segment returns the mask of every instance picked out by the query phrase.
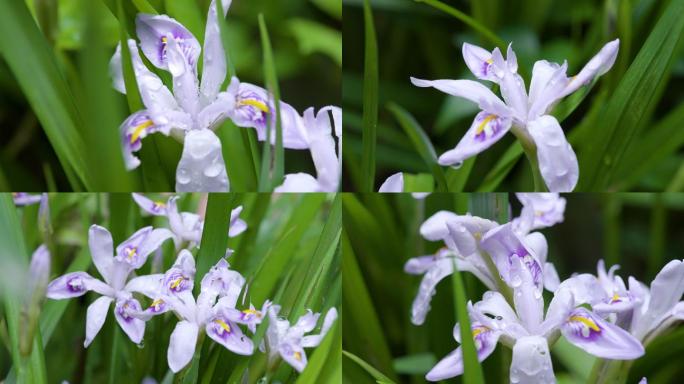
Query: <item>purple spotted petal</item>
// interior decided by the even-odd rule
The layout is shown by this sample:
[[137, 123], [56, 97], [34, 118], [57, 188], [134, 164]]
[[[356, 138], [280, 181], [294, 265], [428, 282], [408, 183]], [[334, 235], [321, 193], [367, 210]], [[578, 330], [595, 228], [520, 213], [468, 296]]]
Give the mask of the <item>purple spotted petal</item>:
[[133, 316], [133, 314], [142, 310], [140, 303], [135, 299], [129, 299], [117, 301], [115, 308], [115, 318], [123, 330], [134, 343], [139, 344], [142, 340], [145, 329], [145, 322]]
[[81, 296], [85, 294], [87, 291], [92, 290], [103, 295], [113, 295], [114, 292], [111, 287], [99, 280], [92, 277], [85, 272], [73, 272], [61, 276], [49, 283], [46, 296], [51, 299], [63, 299]]

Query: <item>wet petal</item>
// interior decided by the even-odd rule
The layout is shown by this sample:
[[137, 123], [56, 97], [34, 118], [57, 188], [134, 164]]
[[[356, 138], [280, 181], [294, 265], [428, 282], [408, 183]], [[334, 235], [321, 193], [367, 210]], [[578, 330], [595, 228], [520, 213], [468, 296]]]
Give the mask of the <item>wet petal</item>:
[[182, 156], [177, 168], [176, 175], [176, 191], [181, 192], [225, 192], [229, 191], [229, 182], [222, 153], [221, 143], [217, 136], [210, 130], [204, 129], [189, 131], [186, 135]]
[[84, 347], [87, 348], [99, 332], [105, 321], [109, 306], [113, 299], [106, 296], [102, 296], [89, 305], [87, 310], [86, 325], [86, 335], [84, 343]]
[[562, 94], [564, 96], [573, 92], [582, 86], [590, 82], [596, 77], [600, 76], [607, 72], [613, 65], [617, 56], [619, 48], [619, 39], [615, 39], [604, 46], [582, 69], [576, 76], [572, 78], [565, 88]]
[[71, 272], [57, 278], [48, 284], [47, 288], [46, 297], [53, 299], [64, 299], [82, 296], [88, 291], [92, 290], [102, 295], [113, 295], [114, 292], [111, 287], [99, 280], [92, 277], [85, 272]]
[[97, 269], [103, 278], [109, 283], [114, 261], [113, 242], [111, 235], [106, 228], [96, 225], [92, 225], [89, 230], [89, 247], [92, 259]]
[[[538, 61], [533, 70], [533, 77], [531, 85], [535, 86], [535, 90], [534, 99], [530, 94], [530, 108], [527, 115], [529, 120], [533, 120], [540, 116], [549, 112], [551, 106], [562, 97], [562, 93], [568, 82], [569, 81], [566, 74], [567, 66], [567, 61], [560, 65], [543, 61]], [[538, 69], [535, 74], [534, 69]], [[539, 76], [535, 80], [534, 76]]]
[[561, 327], [561, 332], [569, 342], [591, 354], [601, 358], [620, 360], [629, 360], [638, 358], [644, 354], [644, 349], [640, 342], [626, 331], [613, 324], [607, 322], [585, 309], [580, 307], [571, 312], [565, 323]]
[[225, 52], [222, 43], [218, 21], [219, 17], [224, 18], [231, 4], [232, 0], [222, 0], [223, 15], [218, 16], [216, 1], [212, 0], [208, 12], [205, 33], [203, 60], [203, 69], [200, 92], [201, 92], [202, 103], [206, 105], [216, 97], [226, 77], [226, 69]]
[[446, 249], [445, 249], [439, 251], [434, 255], [430, 255], [415, 257], [410, 259], [405, 263], [404, 267], [404, 271], [407, 273], [416, 275], [425, 273], [430, 268], [437, 262], [452, 252]]
[[133, 193], [132, 196], [134, 201], [146, 212], [152, 215], [157, 216], [167, 216], [166, 203], [160, 201], [156, 201], [152, 200], [141, 194], [137, 193]]
[[442, 280], [453, 273], [453, 266], [454, 264], [452, 259], [444, 259], [437, 262], [426, 272], [421, 281], [418, 292], [412, 304], [411, 317], [412, 323], [416, 325], [423, 325], [426, 316], [430, 309], [430, 303], [432, 298], [436, 292], [436, 285]]
[[448, 166], [453, 165], [460, 166], [464, 160], [476, 155], [485, 150], [502, 138], [510, 128], [512, 124], [512, 120], [510, 118], [498, 116], [481, 110], [476, 116], [471, 126], [455, 148], [444, 153], [438, 159], [440, 165]]
[[[169, 38], [167, 46], [169, 72], [170, 72], [173, 78], [173, 93], [176, 100], [183, 110], [194, 116], [200, 112], [199, 95], [197, 76], [195, 72], [195, 68], [187, 62], [183, 51], [183, 47], [174, 38]], [[195, 127], [198, 128], [207, 128], [205, 127]]]
[[546, 184], [550, 191], [555, 192], [571, 192], [577, 184], [579, 173], [577, 157], [569, 143], [566, 139], [562, 129], [555, 118], [549, 115], [544, 115], [528, 124], [528, 131], [532, 137], [537, 147], [537, 154], [540, 170]]
[[479, 82], [468, 80], [436, 80], [432, 81], [419, 79], [411, 77], [411, 81], [415, 86], [422, 87], [433, 87], [445, 93], [455, 96], [464, 98], [476, 103], [483, 110], [504, 117], [512, 117], [513, 111], [488, 88]]
[[379, 188], [378, 192], [383, 193], [399, 193], [403, 192], [404, 188], [404, 180], [402, 172], [397, 172], [386, 179]]
[[236, 323], [230, 321], [223, 316], [220, 315], [213, 318], [206, 326], [206, 332], [209, 337], [234, 353], [242, 355], [252, 355], [254, 348], [254, 346], [250, 338], [246, 337]]
[[513, 348], [511, 365], [510, 370], [510, 381], [513, 383], [542, 384], [555, 383], [555, 378], [550, 354], [547, 341], [543, 337], [537, 336], [527, 336], [517, 340]]
[[297, 193], [318, 192], [322, 192], [320, 183], [312, 176], [306, 173], [286, 174], [283, 184], [275, 188], [273, 192], [280, 193]]
[[142, 309], [139, 302], [135, 299], [129, 299], [125, 300], [118, 300], [115, 307], [115, 318], [120, 326], [131, 340], [132, 341], [137, 344], [141, 343], [145, 329], [145, 322], [137, 318], [133, 317], [133, 313], [142, 311]]
[[184, 320], [179, 322], [178, 322], [171, 335], [167, 355], [169, 367], [174, 373], [176, 373], [186, 366], [191, 360], [194, 354], [199, 330], [196, 324]]
[[150, 110], [165, 111], [177, 109], [178, 105], [173, 95], [156, 74], [149, 70], [142, 60], [135, 40], [129, 38], [128, 44], [136, 80], [143, 104]]
[[136, 18], [136, 31], [141, 43], [141, 47], [145, 55], [150, 61], [155, 66], [162, 69], [169, 69], [168, 47], [170, 39], [176, 41], [188, 65], [192, 67], [196, 66], [201, 49], [198, 40], [184, 26], [175, 20], [165, 15], [159, 15], [139, 14]]

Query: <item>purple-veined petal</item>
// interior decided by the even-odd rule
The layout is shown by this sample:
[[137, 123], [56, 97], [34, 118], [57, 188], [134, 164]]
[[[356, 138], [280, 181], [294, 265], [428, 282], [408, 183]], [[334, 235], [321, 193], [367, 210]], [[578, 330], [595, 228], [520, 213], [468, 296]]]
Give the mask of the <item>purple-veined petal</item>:
[[191, 360], [194, 354], [199, 330], [196, 324], [184, 320], [179, 322], [178, 322], [171, 335], [167, 355], [169, 367], [174, 373], [176, 373], [186, 366]]
[[222, 315], [218, 315], [206, 324], [206, 332], [209, 337], [234, 353], [242, 355], [251, 355], [254, 349], [254, 345], [249, 337], [245, 336], [239, 326]]
[[[464, 370], [462, 352], [462, 347], [460, 346], [441, 360], [427, 373], [426, 378], [429, 381], [438, 381], [447, 379], [461, 375]], [[475, 344], [478, 360], [480, 362], [487, 358], [495, 349], [500, 333], [476, 322], [471, 325], [472, 336]], [[454, 328], [454, 333], [460, 333], [459, 324]]]
[[141, 194], [137, 193], [132, 193], [133, 200], [146, 212], [152, 215], [157, 216], [167, 216], [166, 204], [165, 202], [157, 201], [152, 200]]
[[[525, 245], [513, 230], [511, 222], [491, 230], [485, 235], [480, 244], [482, 248], [490, 254], [500, 274], [505, 282], [514, 288], [520, 285], [523, 281], [522, 271], [517, 266], [522, 266], [528, 270], [536, 288], [540, 293], [543, 283], [542, 268], [537, 259]], [[512, 261], [519, 258], [522, 264], [517, 264]]]
[[613, 65], [617, 56], [619, 48], [619, 39], [616, 39], [603, 46], [601, 50], [587, 63], [577, 75], [572, 78], [563, 91], [562, 96], [568, 95], [587, 83], [591, 82], [594, 78], [602, 75], [608, 71]]
[[549, 115], [544, 115], [529, 123], [528, 126], [528, 132], [532, 137], [537, 147], [537, 156], [541, 174], [549, 190], [553, 192], [571, 192], [575, 187], [578, 181], [579, 171], [577, 158], [571, 146], [565, 137], [564, 133], [557, 120], [553, 117]]
[[196, 73], [194, 67], [188, 63], [182, 47], [175, 38], [168, 37], [166, 48], [168, 60], [168, 67], [173, 79], [173, 93], [176, 100], [182, 109], [193, 116], [197, 115], [200, 111], [198, 82]]
[[619, 327], [603, 320], [599, 317], [584, 308], [580, 307], [572, 311], [564, 323], [560, 328], [563, 335], [569, 342], [591, 354], [601, 358], [620, 360], [629, 360], [638, 358], [644, 354], [644, 349], [640, 342], [626, 331]]
[[512, 257], [513, 269], [518, 271], [521, 278], [521, 284], [514, 287], [513, 292], [514, 305], [519, 318], [521, 322], [530, 333], [537, 333], [541, 327], [544, 314], [544, 303], [541, 290], [536, 284], [530, 271], [522, 258]]
[[465, 42], [462, 47], [462, 53], [466, 64], [470, 70], [478, 79], [498, 82], [499, 78], [496, 76], [492, 67], [493, 66], [492, 53], [480, 47]]
[[[531, 121], [549, 112], [551, 106], [562, 97], [562, 93], [569, 81], [566, 74], [567, 68], [567, 61], [560, 65], [543, 61], [537, 61], [533, 69], [533, 77], [531, 83], [529, 103], [530, 107], [526, 117]], [[532, 94], [532, 85], [534, 88], [534, 97]]]
[[[142, 100], [147, 109], [161, 111], [175, 110], [179, 107], [173, 95], [158, 76], [148, 69], [141, 59], [137, 45], [134, 39], [129, 39], [127, 42], [129, 49], [136, 79]], [[121, 66], [120, 62], [118, 65]]]
[[107, 283], [111, 283], [111, 277], [114, 260], [113, 243], [112, 236], [106, 228], [96, 225], [92, 225], [89, 230], [89, 247], [92, 259], [98, 271]]
[[202, 279], [201, 284], [201, 292], [211, 292], [216, 295], [224, 296], [227, 306], [234, 308], [239, 296], [241, 290], [245, 283], [244, 277], [236, 271], [229, 269], [229, 265], [225, 259], [221, 259], [217, 264], [212, 267]]
[[142, 311], [141, 305], [136, 299], [130, 298], [131, 299], [117, 300], [115, 308], [115, 318], [122, 329], [133, 342], [137, 344], [141, 342], [144, 335], [145, 327], [145, 322], [137, 318], [133, 317], [133, 313]]
[[555, 383], [555, 378], [548, 343], [545, 338], [538, 336], [527, 336], [518, 339], [513, 347], [512, 358], [509, 375], [512, 383], [541, 384]]
[[163, 285], [163, 294], [176, 295], [182, 292], [188, 291], [192, 291], [194, 286], [195, 266], [195, 262], [193, 256], [189, 251], [184, 249], [180, 253], [174, 265], [164, 274], [162, 283]]
[[298, 344], [290, 342], [280, 343], [278, 350], [281, 356], [285, 362], [286, 362], [296, 370], [301, 373], [305, 368], [308, 362], [306, 354], [302, 346]]
[[151, 227], [144, 227], [135, 233], [117, 247], [116, 252], [117, 253], [116, 260], [120, 262], [128, 265], [133, 269], [138, 269], [145, 263], [149, 254], [159, 248], [164, 241], [173, 237], [172, 232], [166, 229], [154, 229]]
[[507, 117], [498, 116], [481, 110], [476, 116], [471, 126], [455, 148], [443, 153], [438, 160], [439, 164], [444, 166], [453, 165], [459, 165], [467, 159], [478, 154], [491, 146], [503, 137], [508, 131], [512, 124], [512, 120]]
[[266, 300], [260, 310], [257, 310], [254, 306], [250, 304], [250, 308], [241, 310], [224, 306], [222, 304], [226, 301], [217, 303], [222, 305], [214, 306], [217, 312], [218, 312], [228, 320], [232, 322], [246, 325], [252, 333], [256, 333], [256, 326], [262, 322], [265, 317], [272, 302]]
[[84, 347], [87, 348], [99, 332], [105, 321], [109, 307], [113, 299], [107, 296], [102, 296], [88, 306], [86, 320], [86, 335], [84, 343]]
[[208, 12], [205, 33], [203, 60], [203, 70], [200, 88], [200, 96], [203, 105], [206, 105], [216, 97], [226, 77], [226, 68], [225, 53], [220, 33], [219, 23], [219, 17], [224, 18], [231, 4], [232, 0], [222, 0], [223, 15], [218, 15], [216, 1], [212, 0]]
[[[282, 131], [283, 147], [290, 149], [305, 149], [310, 147], [310, 139], [302, 117], [292, 106], [281, 101], [280, 106], [281, 127]], [[271, 142], [274, 146], [276, 142], [275, 108], [271, 108]], [[265, 141], [267, 133], [267, 125], [264, 124], [263, 127], [257, 125], [257, 137], [259, 141]]]
[[125, 286], [124, 290], [130, 292], [134, 292], [141, 293], [147, 297], [153, 299], [157, 297], [159, 293], [160, 284], [165, 276], [162, 274], [153, 274], [149, 275], [145, 275], [136, 277], [128, 281]]
[[524, 245], [530, 250], [532, 254], [536, 256], [538, 261], [542, 264], [546, 262], [548, 251], [548, 243], [545, 237], [542, 233], [538, 232], [535, 232], [524, 235], [523, 240]]
[[113, 289], [101, 281], [92, 277], [85, 272], [72, 272], [61, 276], [50, 282], [47, 287], [46, 297], [53, 299], [64, 299], [82, 296], [88, 291], [92, 290], [102, 295], [114, 295]]
[[210, 130], [205, 129], [189, 131], [186, 135], [182, 156], [176, 171], [176, 191], [181, 192], [225, 192], [229, 191], [229, 182], [222, 153], [221, 143], [217, 136]]
[[379, 188], [378, 192], [383, 193], [400, 193], [404, 191], [404, 178], [402, 172], [397, 172], [386, 179]]
[[168, 134], [168, 130], [163, 126], [156, 125], [148, 110], [142, 110], [134, 113], [127, 118], [120, 126], [120, 132], [123, 156], [126, 167], [129, 171], [136, 168], [140, 165], [140, 159], [133, 154], [142, 148], [142, 140], [149, 135], [153, 133], [160, 132]]
[[411, 81], [415, 86], [422, 87], [433, 87], [445, 93], [455, 96], [464, 98], [476, 103], [483, 110], [502, 117], [512, 117], [513, 111], [487, 87], [482, 84], [475, 81], [467, 80], [435, 80], [431, 81], [414, 78], [412, 76]]
[[165, 15], [159, 15], [139, 14], [136, 18], [136, 31], [141, 43], [141, 47], [145, 55], [150, 61], [155, 66], [162, 69], [169, 69], [169, 46], [171, 41], [175, 41], [178, 45], [183, 56], [190, 67], [195, 67], [201, 50], [199, 43], [195, 37], [181, 24], [175, 20]]

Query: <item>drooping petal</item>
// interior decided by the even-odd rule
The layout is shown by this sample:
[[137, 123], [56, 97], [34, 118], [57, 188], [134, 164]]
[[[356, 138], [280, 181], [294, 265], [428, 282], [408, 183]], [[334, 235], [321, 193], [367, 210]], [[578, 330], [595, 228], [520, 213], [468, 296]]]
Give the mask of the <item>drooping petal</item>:
[[92, 225], [89, 230], [89, 248], [93, 262], [101, 275], [107, 283], [111, 282], [110, 276], [114, 261], [113, 241], [110, 233], [106, 228], [96, 225]]
[[436, 80], [432, 81], [419, 79], [411, 77], [411, 81], [415, 86], [422, 87], [433, 87], [445, 93], [455, 96], [464, 98], [476, 103], [483, 110], [501, 117], [512, 117], [513, 111], [488, 88], [479, 82], [468, 80]]
[[142, 311], [141, 305], [136, 299], [130, 298], [131, 299], [117, 300], [115, 308], [115, 318], [122, 329], [133, 342], [137, 344], [140, 344], [144, 335], [145, 327], [145, 323], [143, 320], [133, 317], [133, 313]]
[[432, 255], [421, 256], [412, 258], [407, 261], [404, 266], [404, 272], [411, 274], [417, 275], [425, 273], [430, 268], [438, 261], [447, 256], [445, 255], [451, 254], [451, 251], [447, 249], [439, 249], [436, 254]]
[[176, 175], [176, 191], [181, 192], [225, 192], [229, 191], [229, 182], [222, 153], [222, 148], [220, 140], [211, 130], [203, 129], [189, 131], [186, 135], [182, 156], [177, 168]]
[[309, 174], [305, 173], [297, 173], [293, 174], [287, 174], [283, 183], [274, 189], [274, 192], [279, 193], [297, 193], [320, 192], [322, 191], [318, 180]]
[[46, 296], [51, 299], [64, 299], [82, 296], [88, 291], [91, 290], [104, 295], [114, 295], [113, 289], [101, 281], [92, 277], [85, 272], [71, 272], [57, 278], [48, 284]]
[[[543, 61], [537, 61], [533, 69], [533, 77], [531, 83], [529, 102], [530, 106], [527, 116], [528, 120], [533, 120], [542, 115], [547, 114], [553, 104], [562, 97], [562, 93], [566, 86], [569, 80], [566, 75], [567, 67], [567, 61], [560, 65]], [[534, 94], [531, 93], [534, 89]]]
[[165, 15], [159, 15], [139, 14], [136, 18], [136, 31], [141, 43], [141, 47], [145, 55], [150, 61], [155, 66], [162, 69], [169, 69], [168, 47], [170, 40], [175, 40], [179, 46], [182, 53], [189, 66], [195, 67], [201, 50], [198, 40], [184, 26], [175, 20]]
[[480, 47], [465, 42], [462, 47], [462, 53], [466, 64], [470, 70], [478, 79], [498, 82], [499, 78], [496, 76], [492, 67], [493, 66], [492, 53]]
[[242, 355], [249, 355], [253, 354], [254, 346], [251, 339], [245, 336], [239, 326], [222, 315], [218, 315], [206, 324], [206, 332], [209, 337], [234, 353]]
[[298, 344], [290, 342], [280, 343], [278, 350], [283, 360], [293, 367], [296, 370], [301, 373], [305, 368], [308, 362], [306, 354], [302, 346]]
[[86, 335], [84, 343], [84, 347], [87, 348], [99, 332], [105, 321], [109, 306], [114, 299], [103, 295], [88, 306], [86, 320]]
[[537, 147], [537, 156], [541, 174], [549, 190], [553, 192], [571, 192], [575, 187], [578, 181], [579, 171], [577, 158], [570, 144], [566, 139], [562, 129], [556, 119], [549, 115], [544, 115], [533, 121], [528, 124], [528, 131], [532, 137]]
[[538, 336], [528, 336], [518, 339], [513, 347], [512, 358], [509, 375], [511, 383], [542, 384], [555, 383], [555, 378], [548, 344], [545, 338]]
[[[426, 378], [429, 381], [437, 381], [444, 380], [461, 375], [464, 369], [462, 353], [462, 347], [460, 346], [441, 360], [427, 373]], [[500, 333], [486, 327], [481, 324], [475, 322], [471, 325], [472, 335], [474, 339], [478, 361], [482, 361], [488, 357], [495, 349]], [[458, 323], [454, 329], [455, 332], [460, 331]]]
[[167, 216], [166, 203], [150, 199], [143, 195], [138, 193], [132, 193], [133, 200], [146, 212], [152, 215], [157, 216]]
[[444, 166], [453, 165], [460, 165], [465, 160], [480, 153], [490, 147], [504, 136], [508, 131], [512, 124], [511, 118], [499, 116], [481, 110], [476, 116], [471, 126], [455, 148], [443, 153], [438, 160], [439, 164]]
[[562, 96], [568, 95], [591, 81], [596, 77], [600, 76], [607, 72], [613, 65], [617, 56], [619, 48], [619, 39], [615, 39], [604, 46], [582, 69], [577, 75], [572, 78], [563, 91]]
[[219, 24], [219, 18], [224, 18], [231, 4], [232, 0], [222, 0], [223, 15], [218, 15], [216, 1], [212, 0], [208, 12], [205, 33], [203, 60], [203, 70], [200, 89], [201, 99], [203, 105], [207, 105], [210, 101], [214, 100], [218, 92], [226, 77], [226, 68], [225, 53], [221, 38]]
[[411, 317], [412, 323], [416, 325], [423, 325], [426, 316], [430, 309], [430, 304], [432, 297], [436, 293], [435, 289], [438, 283], [446, 277], [452, 274], [454, 262], [452, 259], [443, 259], [433, 264], [423, 277], [420, 284], [418, 292], [412, 304]]
[[196, 324], [184, 320], [179, 322], [178, 322], [171, 335], [167, 355], [169, 367], [174, 373], [176, 373], [186, 366], [191, 360], [194, 354], [199, 330]]
[[379, 188], [378, 192], [383, 193], [399, 193], [403, 192], [404, 188], [404, 178], [402, 172], [397, 172], [386, 179]]
[[572, 311], [566, 321], [561, 327], [561, 332], [569, 342], [591, 354], [601, 358], [620, 360], [629, 360], [638, 358], [644, 354], [644, 349], [640, 342], [626, 331], [619, 327], [611, 323], [605, 321], [596, 315], [582, 307], [579, 307]]

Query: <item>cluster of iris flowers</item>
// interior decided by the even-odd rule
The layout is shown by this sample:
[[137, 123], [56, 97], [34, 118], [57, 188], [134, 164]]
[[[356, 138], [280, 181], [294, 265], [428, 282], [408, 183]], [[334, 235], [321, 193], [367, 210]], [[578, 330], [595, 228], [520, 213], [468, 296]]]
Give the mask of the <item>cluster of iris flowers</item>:
[[[552, 263], [547, 260], [548, 244], [543, 234], [534, 230], [552, 226], [563, 221], [566, 200], [556, 194], [520, 194], [518, 196], [523, 206], [520, 216], [507, 223], [499, 223], [483, 218], [444, 211], [437, 212], [423, 223], [419, 232], [428, 241], [443, 241], [445, 246], [434, 254], [410, 259], [405, 266], [406, 273], [424, 275], [412, 306], [411, 320], [416, 325], [422, 325], [430, 309], [430, 302], [438, 283], [456, 269], [474, 274], [488, 289], [481, 300], [467, 305], [472, 334], [464, 337], [473, 337], [478, 359], [482, 361], [493, 352], [498, 342], [512, 349], [510, 382], [531, 383], [556, 382], [549, 349], [562, 336], [570, 343], [599, 358], [610, 360], [632, 360], [644, 355], [644, 347], [656, 337], [684, 318], [684, 301], [680, 301], [684, 290], [684, 260], [673, 260], [664, 266], [649, 287], [630, 276], [627, 283], [614, 272], [620, 267], [612, 266], [607, 272], [603, 260], [598, 262], [597, 274], [577, 274], [561, 281]], [[428, 381], [438, 381], [461, 375], [464, 369], [462, 349], [458, 347], [434, 366], [425, 376]], [[553, 292], [553, 296], [545, 312], [543, 289]], [[452, 334], [457, 342], [461, 341], [460, 327], [457, 323]]]
[[[190, 31], [177, 21], [165, 15], [139, 14], [136, 19], [136, 31], [141, 44], [132, 39], [128, 40], [128, 46], [139, 91], [145, 109], [135, 112], [123, 122], [120, 128], [123, 154], [126, 166], [131, 171], [142, 163], [135, 153], [142, 148], [142, 139], [153, 133], [161, 133], [183, 142], [183, 153], [176, 170], [176, 192], [229, 192], [230, 184], [223, 157], [221, 142], [213, 131], [229, 118], [237, 127], [254, 128], [260, 141], [276, 142], [276, 111], [279, 111], [282, 133], [282, 143], [284, 148], [310, 151], [317, 174], [297, 173], [286, 175], [282, 185], [275, 188], [276, 192], [335, 192], [339, 187], [341, 171], [342, 113], [338, 106], [326, 106], [315, 112], [314, 107], [306, 109], [302, 115], [286, 102], [278, 102], [277, 109], [271, 94], [260, 86], [242, 82], [234, 75], [222, 91], [227, 73], [226, 57], [220, 34], [219, 17], [225, 17], [232, 0], [221, 0], [223, 15], [218, 14], [216, 1], [212, 0], [209, 8], [205, 36], [201, 79], [197, 80], [201, 49], [199, 42]], [[119, 45], [110, 63], [110, 70], [116, 89], [125, 94], [127, 90], [123, 74], [121, 45]], [[157, 68], [169, 72], [173, 82], [173, 91], [169, 90], [158, 76], [145, 65], [139, 52], [139, 46], [148, 61]]]

